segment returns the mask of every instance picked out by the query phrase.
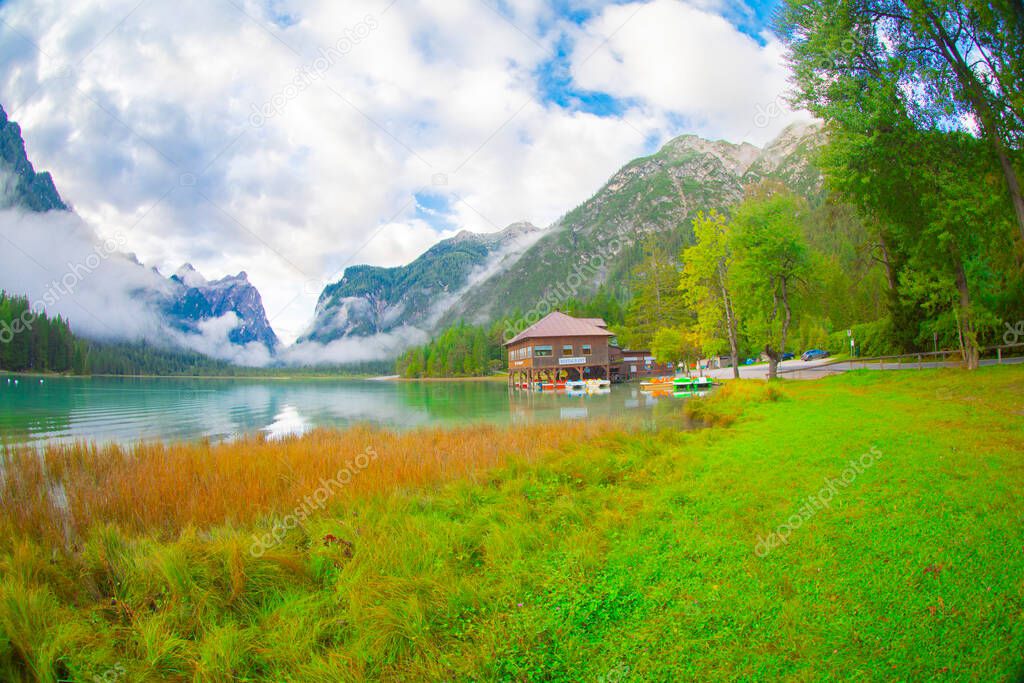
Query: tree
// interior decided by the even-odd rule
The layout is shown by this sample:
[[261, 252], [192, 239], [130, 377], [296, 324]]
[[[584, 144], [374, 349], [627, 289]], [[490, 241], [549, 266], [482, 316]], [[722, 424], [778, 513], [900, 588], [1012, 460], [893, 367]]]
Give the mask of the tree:
[[872, 133], [840, 132], [824, 160], [836, 187], [859, 203], [863, 209], [883, 218], [900, 254], [901, 266], [898, 275], [899, 295], [905, 306], [917, 310], [920, 320], [917, 339], [947, 327], [955, 331], [956, 342], [969, 369], [977, 366], [981, 337], [999, 321], [997, 292], [1020, 291], [1012, 255], [1012, 210], [1005, 194], [998, 192], [999, 181], [984, 142], [963, 133], [941, 133], [917, 130], [910, 120], [893, 111], [885, 113], [885, 125]]
[[487, 374], [496, 368], [500, 369], [503, 356], [502, 338], [506, 325], [506, 321], [499, 321], [487, 328], [470, 325], [460, 321], [454, 325], [441, 331], [438, 336], [425, 345], [407, 350], [395, 362], [395, 372], [406, 377], [434, 377], [477, 376]]
[[777, 30], [787, 43], [797, 85], [796, 102], [829, 121], [842, 109], [858, 108], [865, 96], [870, 97], [876, 86], [888, 91], [921, 131], [974, 131], [988, 143], [1003, 179], [1015, 216], [1019, 236], [1024, 242], [1024, 202], [1017, 170], [1024, 133], [1024, 14], [1019, 0], [998, 0], [992, 2], [945, 0], [787, 0], [778, 20]]
[[664, 328], [658, 330], [651, 345], [651, 352], [660, 362], [683, 363], [689, 368], [692, 360], [699, 358], [702, 348], [699, 339], [699, 333], [680, 327]]
[[730, 243], [735, 259], [735, 291], [742, 294], [737, 295], [737, 306], [749, 339], [763, 348], [769, 363], [769, 379], [777, 378], [777, 367], [784, 353], [797, 299], [797, 286], [808, 275], [810, 263], [802, 226], [806, 209], [802, 202], [787, 192], [762, 187], [741, 204], [736, 211]]
[[645, 247], [645, 260], [634, 269], [634, 295], [628, 307], [623, 328], [623, 344], [638, 348], [650, 345], [656, 332], [660, 329], [679, 325], [685, 317], [685, 305], [678, 292], [679, 268], [675, 260], [657, 242], [649, 241]]
[[731, 357], [734, 377], [739, 379], [738, 327], [734, 307], [733, 298], [730, 293], [729, 278], [732, 256], [729, 244], [729, 227], [724, 216], [713, 210], [709, 214], [700, 213], [693, 223], [695, 244], [682, 253], [683, 269], [680, 276], [679, 289], [683, 294], [683, 300], [696, 315], [698, 336], [701, 349], [706, 354], [716, 354], [721, 352], [723, 336], [727, 343]]

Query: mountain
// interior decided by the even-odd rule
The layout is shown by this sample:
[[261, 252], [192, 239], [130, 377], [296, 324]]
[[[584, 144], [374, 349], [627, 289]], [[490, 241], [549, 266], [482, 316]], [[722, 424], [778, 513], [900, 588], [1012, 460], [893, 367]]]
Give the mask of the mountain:
[[462, 317], [473, 322], [490, 321], [517, 311], [529, 312], [543, 299], [587, 298], [602, 284], [617, 293], [627, 295], [631, 270], [642, 262], [645, 242], [675, 254], [693, 242], [692, 223], [698, 212], [713, 209], [724, 210], [741, 200], [748, 186], [761, 180], [776, 179], [798, 193], [813, 199], [821, 194], [822, 176], [813, 163], [814, 152], [824, 141], [824, 132], [818, 124], [799, 124], [789, 127], [763, 149], [747, 144], [710, 141], [688, 134], [669, 141], [654, 155], [634, 160], [617, 172], [595, 195], [546, 230], [543, 237], [508, 268], [468, 292], [440, 320], [445, 325]]
[[172, 291], [170, 298], [164, 305], [163, 312], [170, 323], [182, 331], [193, 333], [199, 331], [199, 324], [232, 313], [238, 317], [239, 325], [229, 332], [228, 338], [233, 344], [244, 345], [256, 342], [263, 344], [273, 353], [280, 344], [267, 318], [260, 293], [248, 280], [245, 272], [208, 282], [191, 264], [186, 263], [171, 277]]
[[446, 311], [468, 287], [513, 262], [540, 234], [539, 229], [528, 223], [514, 223], [498, 233], [480, 234], [463, 231], [436, 244], [409, 265], [389, 268], [360, 265], [347, 268], [341, 280], [326, 287], [319, 298], [313, 325], [299, 341], [326, 343], [344, 337], [373, 335], [407, 325], [424, 328], [431, 328], [438, 317]]
[[[467, 271], [481, 265], [490, 253], [485, 243], [489, 236], [464, 234], [437, 244], [407, 267], [385, 269], [357, 265], [346, 270], [341, 281], [323, 290], [310, 339], [325, 341], [348, 336], [365, 336], [408, 324], [430, 330], [462, 319], [481, 324], [518, 311], [528, 312], [546, 299], [549, 305], [570, 297], [586, 298], [602, 285], [627, 295], [631, 270], [642, 261], [645, 242], [650, 242], [674, 254], [693, 241], [691, 222], [698, 212], [714, 208], [723, 210], [742, 199], [747, 186], [762, 180], [775, 179], [813, 200], [822, 196], [822, 176], [813, 163], [814, 151], [824, 143], [824, 132], [818, 124], [794, 124], [763, 148], [685, 135], [671, 140], [653, 155], [633, 160], [613, 175], [595, 195], [543, 231], [529, 226], [529, 240], [473, 278], [473, 287], [466, 287]], [[501, 241], [503, 232], [489, 238]]]
[[5, 110], [0, 105], [0, 209], [7, 209], [16, 207], [37, 212], [43, 212], [51, 210], [67, 210], [56, 189], [51, 176], [48, 172], [36, 173], [32, 164], [28, 159], [20, 128], [17, 123], [9, 121]]

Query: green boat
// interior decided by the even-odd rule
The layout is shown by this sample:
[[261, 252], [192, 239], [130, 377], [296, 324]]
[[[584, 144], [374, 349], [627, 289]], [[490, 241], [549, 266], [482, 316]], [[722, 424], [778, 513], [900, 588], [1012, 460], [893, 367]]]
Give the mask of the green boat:
[[684, 377], [680, 377], [673, 380], [673, 384], [676, 391], [684, 390], [689, 391], [695, 390], [708, 389], [716, 385], [711, 378], [705, 377], [690, 378]]

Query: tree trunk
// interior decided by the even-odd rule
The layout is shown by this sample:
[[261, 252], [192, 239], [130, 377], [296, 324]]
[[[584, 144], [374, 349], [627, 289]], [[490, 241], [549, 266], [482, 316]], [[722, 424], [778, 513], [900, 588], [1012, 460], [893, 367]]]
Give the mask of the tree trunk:
[[791, 308], [788, 299], [787, 278], [783, 277], [781, 283], [781, 290], [784, 312], [784, 316], [780, 343], [781, 347], [779, 351], [780, 356], [785, 353], [789, 328], [792, 316]]
[[958, 330], [960, 336], [962, 356], [969, 370], [976, 370], [979, 366], [979, 351], [970, 308], [970, 298], [967, 279], [962, 260], [957, 259], [956, 285], [960, 295], [959, 308], [957, 312]]
[[898, 291], [898, 276], [895, 267], [893, 263], [887, 236], [880, 230], [878, 234], [880, 248], [882, 255], [882, 259], [890, 292], [894, 292]]
[[777, 379], [778, 373], [777, 371], [778, 367], [778, 356], [776, 351], [772, 349], [770, 345], [765, 345], [765, 353], [768, 358], [768, 379], [771, 380]]
[[740, 379], [738, 351], [737, 330], [736, 320], [733, 314], [731, 299], [726, 288], [724, 281], [720, 281], [726, 317], [727, 327], [734, 379]]
[[1024, 241], [1024, 200], [1016, 171], [1005, 147], [997, 136], [993, 136], [993, 141], [1015, 212], [1022, 241]]
[[[787, 286], [788, 282], [786, 277], [782, 277], [780, 283], [780, 291], [784, 314], [780, 338], [780, 349], [776, 350], [771, 347], [771, 344], [766, 344], [765, 349], [765, 353], [769, 360], [769, 372], [768, 376], [769, 380], [778, 378], [778, 366], [785, 351], [789, 327], [791, 322], [792, 314], [790, 305], [788, 301], [788, 291]], [[775, 301], [777, 306], [778, 300]]]

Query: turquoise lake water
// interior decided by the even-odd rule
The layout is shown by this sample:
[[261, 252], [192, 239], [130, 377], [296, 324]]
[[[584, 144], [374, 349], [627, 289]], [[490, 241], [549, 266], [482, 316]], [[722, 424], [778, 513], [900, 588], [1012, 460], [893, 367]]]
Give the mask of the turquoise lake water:
[[243, 434], [262, 432], [275, 438], [320, 427], [343, 428], [361, 422], [397, 429], [477, 423], [507, 424], [600, 418], [648, 419], [675, 399], [649, 397], [636, 385], [616, 385], [609, 394], [577, 396], [509, 391], [503, 383], [479, 382], [404, 382], [361, 380], [273, 380], [161, 378], [46, 378], [0, 375], [0, 440], [8, 444], [63, 442], [78, 440], [125, 444], [140, 440], [229, 440]]

